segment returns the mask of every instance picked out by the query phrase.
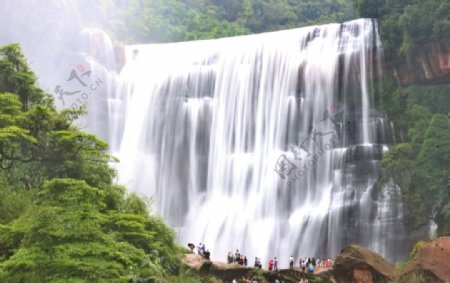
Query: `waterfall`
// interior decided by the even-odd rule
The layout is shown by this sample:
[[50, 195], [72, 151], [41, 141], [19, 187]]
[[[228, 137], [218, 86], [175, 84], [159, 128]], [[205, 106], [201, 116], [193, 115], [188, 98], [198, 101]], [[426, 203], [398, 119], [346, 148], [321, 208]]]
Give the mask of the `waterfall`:
[[379, 186], [380, 173], [379, 162], [392, 141], [392, 126], [380, 109], [375, 109], [375, 81], [381, 70], [382, 47], [375, 20], [361, 19], [350, 22], [223, 39], [180, 43], [126, 46], [126, 63], [121, 73], [119, 91], [108, 97], [108, 135], [112, 153], [119, 158], [119, 181], [133, 191], [155, 197], [155, 208], [177, 231], [181, 244], [204, 242], [215, 259], [225, 261], [227, 253], [237, 248], [251, 260], [258, 256], [265, 262], [276, 255], [286, 267], [289, 256], [334, 257], [346, 243], [360, 244], [381, 253], [393, 261], [406, 256], [399, 189], [392, 184]]

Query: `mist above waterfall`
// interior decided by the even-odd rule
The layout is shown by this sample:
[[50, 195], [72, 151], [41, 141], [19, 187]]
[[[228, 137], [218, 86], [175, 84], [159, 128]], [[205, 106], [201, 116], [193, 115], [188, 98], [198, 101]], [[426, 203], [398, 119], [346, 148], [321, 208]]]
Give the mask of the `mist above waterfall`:
[[79, 54], [86, 51], [85, 45], [86, 39], [82, 34], [82, 29], [106, 27], [114, 16], [112, 5], [97, 1], [56, 1], [50, 0], [44, 1], [2, 0], [0, 12], [0, 44], [19, 43], [28, 59], [31, 67], [38, 75], [41, 86], [50, 93], [53, 93], [54, 85], [63, 80], [75, 62], [81, 60]]

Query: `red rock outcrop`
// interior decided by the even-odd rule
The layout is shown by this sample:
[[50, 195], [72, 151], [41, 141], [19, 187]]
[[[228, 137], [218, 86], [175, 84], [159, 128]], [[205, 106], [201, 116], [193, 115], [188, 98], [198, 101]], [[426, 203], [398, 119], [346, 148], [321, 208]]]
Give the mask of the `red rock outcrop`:
[[418, 248], [417, 254], [414, 254], [400, 276], [398, 282], [401, 283], [426, 283], [431, 282], [435, 283], [444, 282], [450, 282], [450, 237], [441, 237], [428, 243], [425, 243]]
[[395, 271], [394, 266], [379, 255], [363, 247], [354, 245], [350, 245], [343, 248], [338, 256], [337, 256], [334, 267], [334, 276], [337, 283], [379, 283], [390, 282], [395, 276]]

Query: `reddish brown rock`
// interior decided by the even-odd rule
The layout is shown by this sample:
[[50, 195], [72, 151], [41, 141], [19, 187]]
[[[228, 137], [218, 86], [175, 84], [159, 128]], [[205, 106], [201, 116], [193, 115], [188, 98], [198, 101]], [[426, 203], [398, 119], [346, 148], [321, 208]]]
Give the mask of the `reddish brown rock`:
[[126, 60], [124, 44], [120, 42], [115, 41], [114, 44], [114, 52], [116, 63], [117, 72], [120, 72], [121, 70], [124, 66], [126, 62]]
[[202, 266], [207, 260], [202, 256], [197, 254], [185, 254], [184, 262], [185, 262], [187, 266], [194, 269], [199, 270]]
[[412, 257], [403, 271], [398, 282], [403, 283], [424, 283], [433, 282], [437, 283], [442, 282], [450, 282], [450, 237], [442, 237], [428, 243], [424, 243], [417, 247], [417, 251], [412, 253]]
[[390, 282], [395, 276], [395, 271], [394, 266], [379, 255], [360, 246], [351, 245], [343, 248], [338, 256], [337, 256], [334, 267], [334, 275], [337, 283], [377, 283]]
[[450, 83], [450, 39], [443, 39], [442, 41], [429, 43], [423, 48], [415, 54], [408, 60], [404, 57], [388, 55], [386, 57], [385, 69], [397, 80], [398, 85], [404, 86], [421, 83], [421, 84], [436, 83]]

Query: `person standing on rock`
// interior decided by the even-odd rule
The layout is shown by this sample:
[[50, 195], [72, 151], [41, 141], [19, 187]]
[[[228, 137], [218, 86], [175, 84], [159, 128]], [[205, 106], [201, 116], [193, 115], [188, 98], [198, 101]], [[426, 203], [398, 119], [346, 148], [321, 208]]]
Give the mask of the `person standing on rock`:
[[274, 259], [274, 270], [277, 271], [278, 271], [278, 260], [276, 256]]
[[210, 260], [210, 254], [209, 249], [205, 251], [204, 254], [205, 259]]
[[261, 259], [256, 257], [256, 267], [260, 269], [262, 269]]
[[290, 268], [291, 269], [295, 268], [294, 267], [294, 257], [291, 255], [289, 260]]
[[301, 267], [303, 272], [306, 272], [306, 268], [308, 264], [306, 257], [303, 261], [302, 259], [302, 262]]
[[315, 267], [314, 264], [310, 263], [312, 264], [309, 264], [308, 269], [309, 273], [313, 274], [314, 272]]
[[232, 264], [234, 260], [234, 259], [233, 255], [231, 251], [229, 251], [227, 256], [227, 260], [228, 264]]
[[268, 264], [268, 267], [269, 271], [272, 271], [273, 269], [274, 262], [271, 258]]

